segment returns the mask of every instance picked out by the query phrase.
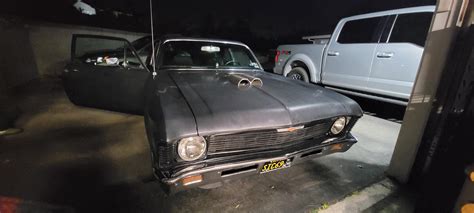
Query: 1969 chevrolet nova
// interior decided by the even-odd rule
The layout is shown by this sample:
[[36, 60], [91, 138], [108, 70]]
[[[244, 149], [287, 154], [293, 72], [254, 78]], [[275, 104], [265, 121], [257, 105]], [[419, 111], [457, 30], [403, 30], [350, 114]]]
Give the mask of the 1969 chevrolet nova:
[[[246, 175], [264, 173], [289, 167], [299, 162], [337, 152], [347, 151], [356, 141], [349, 131], [363, 114], [358, 104], [345, 96], [318, 86], [264, 72], [252, 51], [242, 43], [230, 41], [189, 38], [165, 38], [156, 43], [156, 54], [150, 53], [146, 61], [142, 61], [128, 41], [119, 38], [85, 35], [74, 35], [72, 45], [72, 60], [64, 70], [64, 84], [67, 95], [72, 102], [79, 105], [124, 112], [143, 113], [150, 147], [155, 177], [170, 191], [178, 191], [194, 187], [209, 188], [218, 186], [227, 180]], [[151, 67], [153, 54], [156, 58], [156, 71]]]

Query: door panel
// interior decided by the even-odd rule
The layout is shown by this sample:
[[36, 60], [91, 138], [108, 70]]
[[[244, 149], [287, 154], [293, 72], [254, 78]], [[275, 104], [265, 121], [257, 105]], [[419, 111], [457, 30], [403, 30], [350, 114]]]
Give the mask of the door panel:
[[358, 90], [364, 90], [366, 86], [371, 67], [371, 63], [375, 49], [376, 44], [337, 44], [329, 46], [327, 54], [326, 61], [323, 71], [323, 84], [328, 85], [336, 86]]
[[404, 99], [409, 99], [414, 82], [421, 59], [424, 48], [408, 43], [392, 44], [379, 44], [376, 49], [376, 56], [375, 54], [373, 65], [368, 84], [368, 88], [371, 92], [383, 95]]
[[64, 86], [67, 94], [73, 103], [79, 105], [104, 109], [123, 112], [142, 113], [144, 105], [144, 86], [146, 79], [150, 76], [148, 71], [128, 41], [118, 38], [88, 35], [74, 35], [72, 45], [72, 57], [71, 61], [66, 68], [67, 72], [64, 75]]
[[376, 49], [371, 73], [369, 78], [367, 87], [370, 92], [376, 93], [382, 95], [405, 100], [409, 99], [421, 60], [424, 48], [424, 45], [431, 21], [432, 13], [426, 12], [421, 13], [411, 13], [396, 15], [394, 25], [386, 28], [386, 33], [388, 30], [388, 39], [383, 43], [379, 43]]
[[347, 21], [343, 24], [341, 29], [336, 29], [339, 35], [332, 39], [328, 48], [323, 71], [323, 78], [322, 82], [326, 85], [342, 87], [355, 90], [365, 91], [367, 83], [376, 46], [381, 34], [381, 32], [386, 21], [386, 16]]

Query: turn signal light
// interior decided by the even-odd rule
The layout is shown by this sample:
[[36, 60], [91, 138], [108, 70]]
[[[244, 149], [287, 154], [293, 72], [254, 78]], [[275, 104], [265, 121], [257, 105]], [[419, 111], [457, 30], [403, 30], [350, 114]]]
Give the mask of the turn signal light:
[[185, 186], [201, 182], [202, 180], [202, 175], [197, 175], [193, 176], [189, 176], [182, 179], [182, 184]]
[[461, 213], [474, 213], [474, 204], [470, 203], [469, 204], [465, 204], [461, 209]]
[[336, 144], [332, 146], [331, 149], [332, 150], [339, 150], [343, 149], [343, 145], [341, 144]]

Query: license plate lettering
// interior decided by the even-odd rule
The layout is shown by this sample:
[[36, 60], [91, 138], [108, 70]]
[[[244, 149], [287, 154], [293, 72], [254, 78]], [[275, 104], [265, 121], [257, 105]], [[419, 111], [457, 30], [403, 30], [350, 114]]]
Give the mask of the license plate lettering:
[[289, 167], [289, 163], [287, 161], [289, 160], [276, 160], [278, 161], [274, 161], [266, 162], [263, 166], [260, 172], [263, 173], [264, 173], [280, 169], [284, 168]]

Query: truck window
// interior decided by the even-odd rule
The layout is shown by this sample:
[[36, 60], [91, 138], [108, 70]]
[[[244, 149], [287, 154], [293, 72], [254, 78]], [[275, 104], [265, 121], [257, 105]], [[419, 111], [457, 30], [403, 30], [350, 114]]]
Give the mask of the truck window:
[[375, 18], [370, 18], [350, 21], [346, 22], [343, 27], [339, 35], [337, 42], [344, 44], [351, 43], [374, 43], [378, 42], [379, 32], [380, 34], [380, 28], [379, 24], [380, 24], [383, 17], [373, 17]]
[[430, 25], [433, 14], [429, 12], [420, 13], [400, 14], [397, 18], [389, 39], [389, 43], [410, 43], [415, 44], [419, 46], [424, 46], [427, 35]]

